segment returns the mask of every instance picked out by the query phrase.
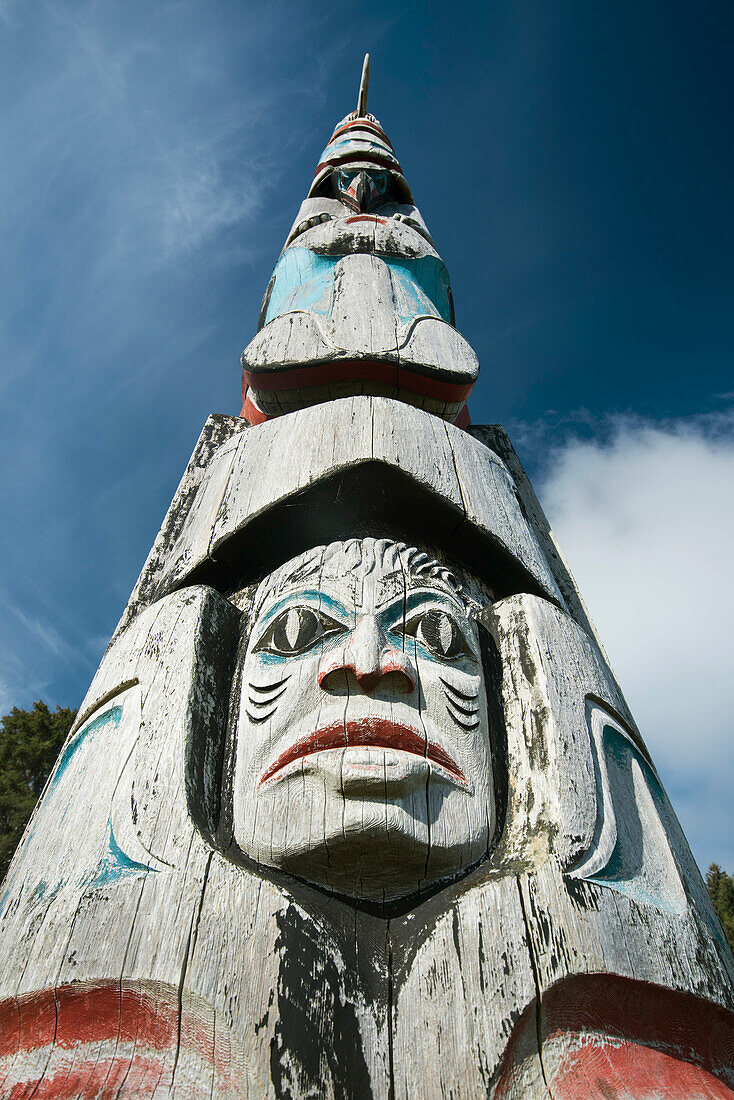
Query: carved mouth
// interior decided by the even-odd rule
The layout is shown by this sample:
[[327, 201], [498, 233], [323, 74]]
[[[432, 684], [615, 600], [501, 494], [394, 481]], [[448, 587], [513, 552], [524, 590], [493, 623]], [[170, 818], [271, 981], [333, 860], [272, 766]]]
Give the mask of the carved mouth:
[[272, 779], [288, 764], [297, 759], [326, 750], [357, 747], [379, 747], [402, 751], [430, 760], [452, 776], [459, 784], [468, 790], [469, 784], [464, 774], [452, 758], [441, 748], [410, 727], [380, 718], [369, 717], [344, 723], [334, 723], [299, 739], [279, 756], [262, 775], [258, 785], [263, 785]]

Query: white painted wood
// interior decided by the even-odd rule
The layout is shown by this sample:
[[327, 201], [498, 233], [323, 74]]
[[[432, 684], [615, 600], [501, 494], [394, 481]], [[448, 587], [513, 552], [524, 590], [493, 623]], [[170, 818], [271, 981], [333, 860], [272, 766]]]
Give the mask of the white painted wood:
[[[197, 550], [197, 538], [208, 543], [207, 530], [201, 531], [201, 525], [206, 522], [208, 509], [218, 507], [217, 492], [231, 462], [231, 449], [227, 442], [250, 426], [242, 418], [219, 414], [209, 416], [204, 426], [166, 516], [114, 635], [130, 622], [136, 611], [164, 593], [158, 590], [159, 578], [165, 573], [174, 576], [185, 576], [185, 564], [199, 561], [202, 552]], [[185, 530], [187, 535], [181, 542], [181, 534]], [[179, 545], [179, 554], [172, 547]], [[170, 591], [173, 585], [169, 584], [166, 591]]]
[[[228, 692], [209, 675], [223, 637], [231, 650], [233, 608], [209, 589], [198, 588], [167, 597], [139, 616], [109, 650], [81, 711], [73, 739], [117, 700], [124, 716], [115, 728], [117, 739], [89, 738], [70, 760], [63, 809], [50, 790], [36, 815], [32, 835], [20, 853], [3, 917], [3, 967], [0, 994], [21, 997], [51, 986], [63, 992], [110, 982], [179, 1022], [181, 1039], [158, 1050], [154, 1069], [165, 1095], [278, 1096], [286, 1087], [305, 1096], [320, 1072], [324, 1095], [341, 1095], [345, 1073], [360, 1075], [362, 1094], [398, 1096], [490, 1096], [500, 1082], [503, 1096], [546, 1096], [545, 1075], [554, 1074], [565, 1057], [556, 1044], [540, 1062], [537, 1051], [537, 995], [578, 974], [612, 973], [729, 1004], [730, 974], [696, 871], [669, 817], [663, 823], [687, 901], [683, 914], [622, 894], [611, 884], [571, 880], [593, 842], [599, 806], [587, 705], [589, 694], [609, 711], [645, 757], [644, 750], [598, 647], [565, 613], [537, 596], [503, 599], [483, 615], [501, 654], [511, 793], [504, 835], [486, 862], [467, 878], [386, 922], [286, 878], [280, 883], [213, 845], [191, 816], [187, 742], [203, 730], [217, 737], [211, 718]], [[76, 1045], [51, 1050], [49, 1046], [5, 1062], [9, 1080], [98, 1072], [123, 1073], [140, 1095], [140, 1059], [149, 1055], [144, 1039], [85, 1041], [81, 1022]], [[124, 763], [132, 749], [136, 807], [135, 838], [154, 866], [97, 886], [83, 879], [103, 865], [107, 813], [117, 781], [130, 781]], [[32, 871], [66, 876], [66, 885], [49, 903], [38, 905]]]
[[466, 432], [447, 424], [445, 430], [450, 441], [457, 475], [459, 479], [467, 521], [476, 525], [508, 549], [550, 597], [565, 609], [566, 603], [540, 544], [537, 531], [523, 512], [517, 488], [506, 465], [493, 451], [474, 440]]
[[[435, 899], [414, 913], [389, 924], [394, 956], [395, 1006], [393, 1012], [393, 1055], [396, 1097], [430, 1099], [449, 1096], [468, 1098], [492, 1095], [497, 1072], [517, 1019], [536, 994], [519, 894], [514, 875], [498, 878], [479, 872], [472, 884], [458, 894], [450, 889], [442, 905]], [[545, 1097], [539, 1066], [530, 1053], [525, 1082], [528, 1097]], [[403, 974], [399, 964], [404, 953], [410, 961]]]
[[[307, 488], [357, 466], [378, 463], [370, 477], [381, 513], [400, 530], [401, 516], [390, 505], [389, 494], [379, 488], [385, 470], [396, 469], [455, 513], [454, 535], [455, 553], [461, 559], [469, 528], [488, 538], [519, 563], [529, 579], [563, 606], [563, 597], [543, 554], [537, 534], [523, 516], [510, 475], [500, 458], [458, 429], [440, 424], [434, 416], [396, 401], [354, 396], [296, 412], [232, 436], [214, 453], [205, 471], [193, 470], [199, 489], [188, 498], [186, 514], [172, 539], [168, 517], [156, 543], [159, 548], [168, 539], [168, 556], [156, 549], [141, 575], [123, 623], [144, 600], [167, 593], [208, 561], [222, 557], [232, 537], [240, 538], [252, 521]], [[444, 530], [447, 551], [452, 552], [451, 532]], [[246, 570], [246, 549], [241, 563]], [[460, 526], [465, 519], [470, 528]]]
[[[468, 435], [451, 424], [464, 398], [440, 384], [475, 382], [477, 356], [452, 325], [445, 271], [386, 140], [369, 115], [344, 139], [358, 168], [375, 144], [393, 168], [393, 195], [378, 215], [353, 214], [376, 191], [365, 176], [303, 204], [286, 244], [287, 284], [278, 309], [243, 352], [243, 365], [264, 375], [249, 397], [275, 420], [250, 428], [238, 417], [210, 416], [126, 610], [11, 866], [0, 904], [0, 1095], [12, 1098], [332, 1098], [547, 1100], [557, 1095], [601, 1099], [619, 1087], [636, 1096], [634, 1045], [665, 1058], [665, 1095], [724, 1096], [717, 1083], [733, 1084], [734, 964], [703, 882], [537, 499], [502, 428], [481, 426]], [[384, 380], [338, 379], [266, 389], [279, 370], [353, 359], [393, 364]], [[693, 1065], [714, 1081], [680, 1089]]]
[[543, 554], [554, 576], [563, 597], [564, 604], [578, 623], [594, 637], [603, 651], [602, 642], [585, 606], [583, 599], [547, 518], [518, 456], [505, 430], [499, 425], [472, 425], [467, 430], [468, 434], [483, 444], [502, 459], [510, 472], [526, 516], [535, 533]]
[[[493, 861], [527, 868], [521, 879], [537, 971], [544, 989], [569, 973], [609, 972], [682, 990], [731, 1006], [734, 971], [706, 891], [679, 826], [661, 788], [655, 788], [654, 772], [635, 765], [638, 778], [615, 796], [618, 804], [604, 806], [604, 778], [595, 774], [589, 711], [601, 706], [638, 749], [631, 757], [644, 763], [647, 753], [597, 644], [568, 617], [546, 601], [525, 595], [499, 602], [483, 617], [498, 641], [504, 672], [503, 692], [507, 722], [510, 798], [505, 832]], [[585, 880], [576, 873], [599, 846], [594, 833], [612, 813], [626, 825], [639, 816], [637, 863], [627, 863], [618, 877], [610, 869], [603, 883], [595, 866]], [[655, 872], [646, 861], [645, 845], [660, 844]], [[641, 798], [641, 784], [661, 794]], [[659, 878], [666, 869], [669, 881], [666, 888]]]

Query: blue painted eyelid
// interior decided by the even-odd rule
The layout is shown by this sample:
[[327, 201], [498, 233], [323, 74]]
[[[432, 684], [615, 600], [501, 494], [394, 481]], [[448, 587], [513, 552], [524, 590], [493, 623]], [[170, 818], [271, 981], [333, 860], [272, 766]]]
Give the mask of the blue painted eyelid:
[[[284, 596], [273, 605], [262, 619], [262, 626], [266, 627], [282, 609], [292, 602], [294, 607], [304, 604], [313, 604], [315, 609], [323, 609], [349, 620], [351, 625], [352, 615], [341, 602], [323, 592], [314, 589]], [[378, 613], [383, 620], [392, 616], [398, 608], [402, 614], [403, 605], [406, 611], [414, 611], [421, 603], [436, 599], [436, 590], [425, 589], [409, 593], [406, 600], [401, 595]], [[464, 609], [446, 593], [439, 594], [452, 603], [456, 611], [465, 615]]]
[[469, 652], [464, 652], [451, 659], [442, 657], [437, 654], [418, 640], [414, 635], [398, 635], [394, 635], [402, 639], [407, 637], [412, 644], [410, 648], [415, 648], [416, 654], [426, 659], [442, 665], [457, 665], [463, 659], [478, 663], [479, 659], [474, 652], [473, 648], [470, 648]]
[[304, 592], [294, 593], [284, 596], [273, 605], [262, 619], [262, 625], [267, 626], [276, 617], [278, 613], [290, 604], [297, 606], [308, 604], [314, 605], [315, 610], [322, 609], [349, 619], [349, 613], [340, 602], [317, 590], [307, 590]]

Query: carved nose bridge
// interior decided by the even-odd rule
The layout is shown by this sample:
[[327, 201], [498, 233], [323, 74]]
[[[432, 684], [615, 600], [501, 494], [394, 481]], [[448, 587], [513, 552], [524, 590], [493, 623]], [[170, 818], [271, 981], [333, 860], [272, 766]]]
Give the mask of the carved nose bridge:
[[369, 209], [371, 198], [372, 189], [370, 184], [370, 180], [365, 171], [360, 171], [354, 182], [355, 198], [358, 204], [360, 211], [365, 211]]
[[323, 663], [318, 675], [318, 684], [328, 690], [328, 678], [332, 673], [340, 671], [352, 671], [361, 689], [366, 693], [372, 692], [385, 675], [396, 674], [402, 691], [410, 691], [415, 687], [416, 673], [407, 654], [391, 645], [386, 632], [375, 615], [367, 614], [359, 616], [348, 645], [335, 657]]
[[351, 657], [351, 669], [365, 693], [374, 690], [381, 677], [381, 660], [384, 649], [388, 647], [388, 640], [385, 632], [375, 615], [364, 614], [358, 617], [357, 624], [350, 643]]

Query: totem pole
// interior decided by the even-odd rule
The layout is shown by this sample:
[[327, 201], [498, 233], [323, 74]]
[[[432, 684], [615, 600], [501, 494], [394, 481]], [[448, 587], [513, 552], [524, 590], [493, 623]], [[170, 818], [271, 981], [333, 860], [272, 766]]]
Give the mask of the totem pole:
[[479, 371], [476, 355], [455, 328], [450, 281], [382, 126], [367, 110], [367, 62], [356, 110], [336, 126], [267, 288], [257, 333], [243, 354], [243, 414], [209, 417], [161, 530], [12, 864], [0, 909], [0, 1096], [7, 1098], [431, 1098], [734, 1098], [734, 962], [684, 837], [534, 493], [502, 428], [471, 426], [464, 406]]

